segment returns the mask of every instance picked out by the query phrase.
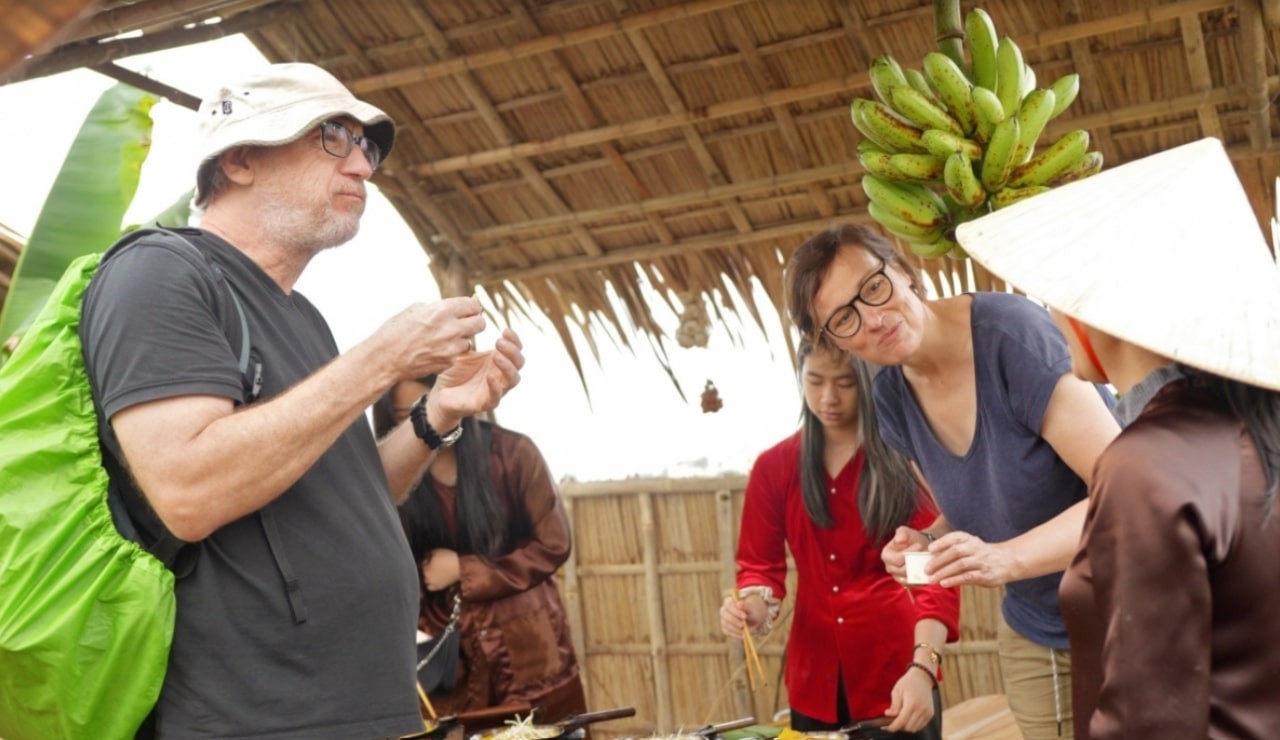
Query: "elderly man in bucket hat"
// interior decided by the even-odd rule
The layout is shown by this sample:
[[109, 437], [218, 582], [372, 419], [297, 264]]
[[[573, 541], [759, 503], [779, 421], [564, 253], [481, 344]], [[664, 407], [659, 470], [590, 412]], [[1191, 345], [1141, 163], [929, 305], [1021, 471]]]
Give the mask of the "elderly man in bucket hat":
[[[197, 172], [201, 227], [176, 230], [189, 244], [168, 233], [144, 237], [105, 261], [86, 294], [81, 331], [109, 471], [128, 515], [116, 520], [152, 551], [175, 551], [176, 622], [166, 678], [147, 731], [165, 737], [363, 738], [397, 736], [421, 730], [413, 660], [418, 594], [415, 567], [394, 507], [426, 468], [433, 450], [456, 439], [461, 418], [493, 408], [518, 378], [523, 359], [516, 334], [505, 330], [491, 351], [475, 352], [472, 338], [486, 327], [478, 302], [470, 296], [410, 306], [342, 355], [320, 313], [292, 287], [315, 254], [353, 238], [366, 203], [366, 182], [394, 146], [394, 125], [382, 111], [355, 98], [336, 78], [311, 64], [277, 64], [224, 87], [202, 104], [198, 114], [204, 156]], [[434, 391], [416, 404], [412, 420], [377, 442], [362, 414], [390, 385], [439, 372]], [[250, 337], [247, 365], [239, 357], [244, 336]]]
[[1071, 643], [1076, 738], [1280, 738], [1280, 590], [1280, 519], [1274, 511], [1280, 464], [1280, 273], [1226, 152], [1217, 139], [1204, 139], [1132, 162], [960, 226], [957, 238], [968, 253], [989, 269], [1047, 304], [1069, 342], [1073, 372], [1093, 382], [1111, 382], [1122, 395], [1118, 410], [1126, 427], [1097, 459], [1080, 548], [1061, 584], [1061, 604]]

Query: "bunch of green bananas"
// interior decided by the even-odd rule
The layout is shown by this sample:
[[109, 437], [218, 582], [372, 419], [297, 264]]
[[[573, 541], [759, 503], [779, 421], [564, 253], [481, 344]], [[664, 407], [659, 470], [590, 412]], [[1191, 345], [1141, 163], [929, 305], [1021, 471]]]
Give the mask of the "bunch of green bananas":
[[851, 108], [852, 122], [865, 138], [858, 145], [858, 158], [866, 172], [862, 181], [871, 217], [923, 257], [964, 256], [952, 237], [958, 224], [1062, 184], [1096, 174], [1103, 165], [1101, 152], [1089, 150], [1089, 132], [1075, 129], [1037, 152], [1038, 141], [1048, 122], [1063, 112], [1074, 100], [1079, 90], [1079, 76], [1071, 72], [1044, 88], [1038, 87], [1034, 71], [1024, 61], [1020, 48], [1007, 36], [999, 38], [990, 16], [979, 7], [965, 15], [965, 37], [969, 60], [967, 71], [943, 52], [928, 52], [920, 69], [904, 68], [889, 55], [881, 55], [871, 64], [870, 75], [876, 99], [854, 98]]

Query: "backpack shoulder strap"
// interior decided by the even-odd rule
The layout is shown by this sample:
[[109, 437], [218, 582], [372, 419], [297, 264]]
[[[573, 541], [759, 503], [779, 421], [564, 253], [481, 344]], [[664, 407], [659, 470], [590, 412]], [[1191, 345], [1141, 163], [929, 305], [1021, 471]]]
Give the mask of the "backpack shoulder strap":
[[[242, 376], [248, 377], [251, 359], [251, 341], [247, 319], [243, 306], [235, 290], [216, 261], [179, 231], [158, 225], [136, 229], [124, 235], [106, 251], [102, 258], [103, 263], [147, 236], [164, 235], [200, 254], [217, 276], [225, 291], [231, 300], [238, 318], [239, 339], [238, 368]], [[252, 402], [260, 391], [260, 377], [245, 385], [256, 390], [247, 401]]]
[[[262, 384], [262, 363], [252, 363], [251, 340], [246, 314], [236, 291], [216, 261], [178, 231], [158, 226], [153, 228], [138, 229], [122, 237], [103, 257], [103, 261], [147, 235], [164, 234], [193, 249], [205, 259], [219, 279], [231, 300], [237, 314], [240, 343], [238, 366], [245, 383], [247, 395], [246, 402], [253, 402], [260, 396]], [[300, 624], [307, 620], [307, 608], [302, 598], [300, 582], [286, 555], [273, 514], [265, 507], [257, 512], [270, 552], [282, 579], [295, 623]], [[176, 538], [159, 521], [161, 534], [149, 549], [154, 555], [172, 569], [177, 577], [185, 576], [194, 568], [198, 555], [198, 549]]]

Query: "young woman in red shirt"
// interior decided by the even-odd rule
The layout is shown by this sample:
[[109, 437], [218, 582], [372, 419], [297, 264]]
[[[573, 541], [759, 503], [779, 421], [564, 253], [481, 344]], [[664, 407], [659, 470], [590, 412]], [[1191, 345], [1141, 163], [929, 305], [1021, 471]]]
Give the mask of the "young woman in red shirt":
[[726, 597], [719, 613], [724, 634], [741, 640], [744, 626], [759, 634], [769, 632], [786, 592], [786, 546], [792, 550], [797, 574], [794, 614], [786, 654], [786, 678], [792, 728], [801, 731], [837, 730], [863, 720], [891, 719], [883, 729], [864, 731], [864, 737], [941, 739], [941, 710], [937, 684], [941, 645], [958, 637], [958, 592], [933, 585], [907, 591], [886, 572], [879, 550], [901, 524], [923, 530], [938, 514], [906, 461], [880, 441], [871, 394], [868, 366], [839, 350], [802, 343], [798, 355], [804, 397], [801, 428], [756, 458], [746, 490], [737, 555], [739, 597]]

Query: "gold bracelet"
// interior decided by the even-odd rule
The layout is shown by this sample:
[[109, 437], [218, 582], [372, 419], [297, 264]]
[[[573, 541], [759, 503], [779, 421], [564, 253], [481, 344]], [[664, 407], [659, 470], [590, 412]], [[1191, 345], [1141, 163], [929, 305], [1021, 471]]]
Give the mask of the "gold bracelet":
[[941, 665], [942, 659], [941, 655], [937, 649], [929, 643], [925, 642], [918, 642], [913, 647], [913, 659], [914, 657], [914, 652], [919, 649], [924, 648], [928, 650], [932, 662], [936, 665]]

